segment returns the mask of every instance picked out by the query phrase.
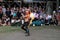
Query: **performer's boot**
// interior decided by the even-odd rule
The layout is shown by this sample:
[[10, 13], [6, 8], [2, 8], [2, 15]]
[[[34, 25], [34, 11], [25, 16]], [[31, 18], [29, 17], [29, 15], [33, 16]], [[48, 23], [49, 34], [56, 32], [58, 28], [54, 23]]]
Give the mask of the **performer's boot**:
[[28, 34], [26, 35], [24, 36], [30, 36], [29, 30], [27, 29], [26, 33]]

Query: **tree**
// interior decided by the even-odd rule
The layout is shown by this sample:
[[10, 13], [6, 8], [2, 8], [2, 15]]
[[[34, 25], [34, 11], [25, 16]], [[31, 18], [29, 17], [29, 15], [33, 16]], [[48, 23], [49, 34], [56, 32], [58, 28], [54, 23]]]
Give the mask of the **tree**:
[[46, 8], [46, 13], [52, 13], [53, 8], [52, 3], [52, 1], [47, 1]]
[[57, 3], [57, 8], [56, 8], [58, 12], [59, 6], [59, 0], [57, 0], [56, 5]]

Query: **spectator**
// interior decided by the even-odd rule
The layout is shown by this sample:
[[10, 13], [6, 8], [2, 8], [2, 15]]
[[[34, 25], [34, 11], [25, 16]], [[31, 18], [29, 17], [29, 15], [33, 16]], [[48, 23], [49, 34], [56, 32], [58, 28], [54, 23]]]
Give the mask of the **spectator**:
[[11, 25], [11, 12], [10, 8], [7, 8], [6, 15], [10, 20], [7, 22], [10, 22]]
[[15, 10], [14, 9], [13, 18], [16, 18], [17, 16], [17, 11]]
[[38, 20], [38, 17], [39, 15], [36, 10], [33, 12], [34, 16], [34, 21]]
[[21, 16], [21, 12], [20, 9], [17, 13], [18, 20], [19, 19], [20, 19], [22, 15]]
[[1, 20], [3, 15], [2, 11], [2, 7], [0, 5], [0, 18]]
[[8, 17], [6, 17], [6, 23], [9, 27], [11, 25], [10, 20], [10, 18]]
[[6, 15], [7, 16], [10, 18], [11, 12], [9, 8], [7, 8]]
[[57, 15], [55, 14], [54, 13], [53, 20], [55, 21], [53, 21], [55, 25], [58, 25]]
[[5, 26], [6, 26], [6, 17], [5, 13], [2, 17], [2, 25]]
[[47, 14], [45, 22], [48, 24], [49, 24], [52, 18], [53, 17], [49, 14]]
[[13, 7], [12, 9], [11, 7], [11, 19], [12, 19], [14, 11]]
[[6, 13], [6, 9], [4, 5], [2, 8], [3, 15], [4, 14]]

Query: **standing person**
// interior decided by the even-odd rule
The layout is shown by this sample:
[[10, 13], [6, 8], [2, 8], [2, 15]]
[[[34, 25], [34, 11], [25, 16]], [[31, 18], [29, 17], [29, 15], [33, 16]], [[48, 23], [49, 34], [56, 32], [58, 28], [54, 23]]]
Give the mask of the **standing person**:
[[0, 6], [0, 25], [2, 25], [2, 19], [3, 15], [2, 10], [2, 6]]
[[6, 13], [6, 9], [4, 5], [2, 8], [3, 15], [4, 14]]
[[28, 26], [30, 22], [30, 11], [25, 11], [25, 15], [23, 16], [24, 20], [24, 23], [21, 28], [25, 31], [26, 31], [27, 35], [25, 36], [30, 36], [29, 30]]
[[10, 22], [9, 25], [11, 22], [11, 12], [10, 8], [7, 8], [6, 12], [6, 16], [10, 19], [9, 22]]
[[57, 14], [55, 14], [54, 17], [54, 24], [57, 25], [58, 25], [58, 23]]
[[2, 10], [2, 6], [0, 6], [0, 18], [1, 20], [3, 15]]
[[6, 16], [10, 18], [11, 12], [10, 8], [8, 8], [7, 7]]

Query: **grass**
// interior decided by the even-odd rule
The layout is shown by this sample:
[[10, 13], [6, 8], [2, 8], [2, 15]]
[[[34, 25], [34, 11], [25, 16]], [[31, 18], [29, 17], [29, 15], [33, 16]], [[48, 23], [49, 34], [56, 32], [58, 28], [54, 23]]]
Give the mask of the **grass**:
[[49, 26], [45, 25], [47, 26], [44, 25], [42, 26], [35, 26], [30, 28], [33, 28], [35, 30], [40, 30], [47, 29], [51, 29], [60, 30], [60, 26], [56, 26], [50, 25], [51, 26], [47, 25]]
[[3, 32], [13, 32], [20, 31], [20, 27], [16, 27], [6, 26], [1, 26], [0, 29], [0, 33]]
[[[17, 32], [21, 30], [21, 27], [17, 27], [7, 26], [0, 26], [0, 33], [9, 32]], [[31, 30], [37, 30], [40, 29], [38, 30], [47, 29], [55, 29], [60, 30], [60, 26], [56, 26], [50, 25], [52, 26], [39, 26], [31, 27], [33, 26], [29, 27], [33, 29]]]

